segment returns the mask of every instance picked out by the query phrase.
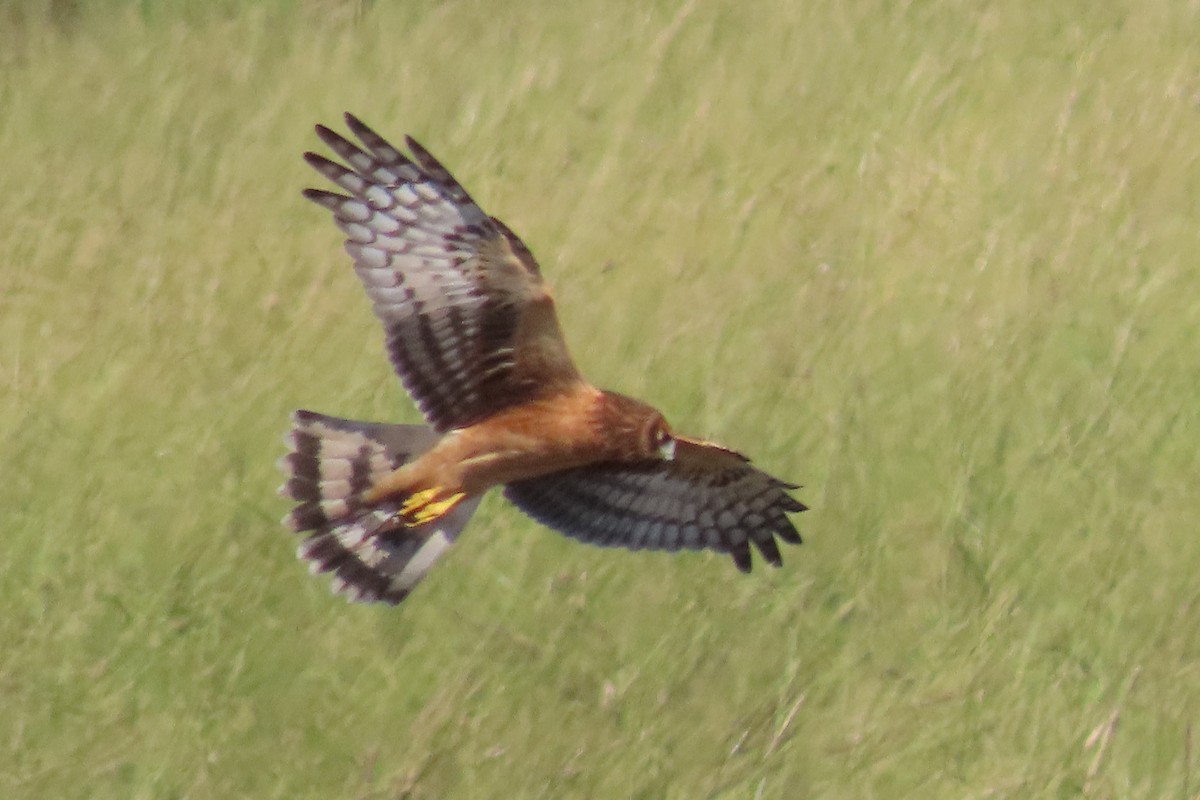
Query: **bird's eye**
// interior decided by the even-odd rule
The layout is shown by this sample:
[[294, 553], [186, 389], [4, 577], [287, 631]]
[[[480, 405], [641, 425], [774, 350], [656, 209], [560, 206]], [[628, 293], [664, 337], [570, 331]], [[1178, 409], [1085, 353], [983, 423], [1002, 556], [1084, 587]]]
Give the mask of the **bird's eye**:
[[668, 431], [663, 426], [656, 426], [653, 431], [652, 436], [653, 447], [663, 459], [670, 460], [674, 458], [675, 446], [675, 441]]

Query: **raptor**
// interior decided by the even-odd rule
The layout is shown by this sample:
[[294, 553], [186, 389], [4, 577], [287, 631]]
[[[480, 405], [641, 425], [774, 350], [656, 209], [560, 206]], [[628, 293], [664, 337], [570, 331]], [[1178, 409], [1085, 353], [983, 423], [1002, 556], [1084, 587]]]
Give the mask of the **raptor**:
[[728, 553], [741, 571], [751, 570], [751, 545], [773, 566], [782, 562], [777, 540], [798, 545], [801, 540], [788, 515], [807, 508], [788, 493], [797, 487], [766, 474], [734, 450], [674, 432], [658, 410], [638, 400], [594, 386], [581, 376], [566, 347], [550, 292], [529, 249], [504, 223], [484, 212], [448, 171], [416, 141], [406, 137], [407, 156], [352, 115], [344, 119], [358, 144], [319, 124], [315, 132], [341, 162], [309, 151], [304, 160], [341, 191], [306, 189], [303, 196], [328, 210], [346, 236], [345, 248], [384, 328], [389, 360], [428, 424], [417, 425], [354, 421], [301, 410], [295, 413], [281, 467], [287, 477], [279, 492], [296, 503], [283, 523], [305, 537], [297, 552], [317, 572], [332, 573], [334, 589], [357, 601], [401, 602], [457, 537], [486, 490], [499, 486], [508, 500], [538, 522], [584, 542], [633, 549], [708, 549]]

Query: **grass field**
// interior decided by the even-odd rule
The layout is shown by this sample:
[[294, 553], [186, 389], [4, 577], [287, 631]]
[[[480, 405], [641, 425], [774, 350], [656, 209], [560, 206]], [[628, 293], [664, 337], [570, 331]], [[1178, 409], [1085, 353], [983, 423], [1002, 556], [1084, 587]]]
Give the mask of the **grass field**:
[[[0, 2], [0, 531], [0, 798], [992, 798], [996, 797], [1193, 798], [1200, 796], [1200, 64], [1198, 2], [628, 3], [340, 2]], [[384, 359], [377, 326], [325, 214], [301, 200], [314, 121], [337, 123], [348, 108], [390, 136], [414, 133], [531, 246], [552, 283], [575, 358], [593, 381], [655, 402], [677, 428], [745, 449], [767, 470], [802, 483], [804, 547], [786, 552], [784, 569], [740, 576], [723, 555], [632, 554], [578, 546], [489, 498], [459, 544], [400, 609], [346, 606], [295, 562], [274, 466], [292, 408], [405, 422], [417, 417]]]

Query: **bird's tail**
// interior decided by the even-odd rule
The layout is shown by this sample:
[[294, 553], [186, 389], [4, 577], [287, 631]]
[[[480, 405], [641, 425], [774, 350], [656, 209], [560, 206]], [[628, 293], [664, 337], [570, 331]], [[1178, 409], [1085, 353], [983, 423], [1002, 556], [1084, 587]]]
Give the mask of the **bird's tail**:
[[333, 590], [354, 601], [399, 603], [422, 577], [463, 528], [478, 503], [478, 498], [468, 498], [444, 515], [423, 525], [407, 526], [398, 520], [399, 502], [389, 501], [373, 505], [362, 502], [361, 495], [381, 478], [432, 447], [439, 437], [426, 426], [358, 422], [299, 410], [293, 416], [293, 427], [285, 439], [291, 451], [278, 462], [287, 477], [278, 493], [297, 502], [282, 522], [296, 532], [311, 532], [298, 547], [298, 557], [308, 561], [313, 573], [333, 572]]

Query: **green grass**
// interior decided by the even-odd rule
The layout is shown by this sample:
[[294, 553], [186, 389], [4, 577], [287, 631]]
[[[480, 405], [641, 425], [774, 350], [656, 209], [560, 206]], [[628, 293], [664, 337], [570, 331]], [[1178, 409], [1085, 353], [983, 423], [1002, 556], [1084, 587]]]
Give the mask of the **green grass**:
[[[1200, 795], [1200, 402], [1200, 57], [1196, 3], [628, 3], [224, 3], [82, 2], [0, 3], [0, 531], [0, 796], [18, 798], [968, 798], [1005, 797], [1192, 798]], [[385, 362], [377, 328], [328, 219], [297, 194], [316, 179], [299, 159], [316, 121], [334, 122], [349, 108], [388, 135], [416, 134], [532, 246], [554, 286], [566, 335], [589, 378], [656, 403], [678, 429], [736, 445], [771, 472], [803, 483], [805, 547], [787, 552], [785, 568], [740, 576], [724, 556], [630, 554], [577, 546], [491, 498], [454, 551], [399, 610], [344, 605], [294, 560], [273, 466], [291, 408], [398, 421], [416, 417]]]

